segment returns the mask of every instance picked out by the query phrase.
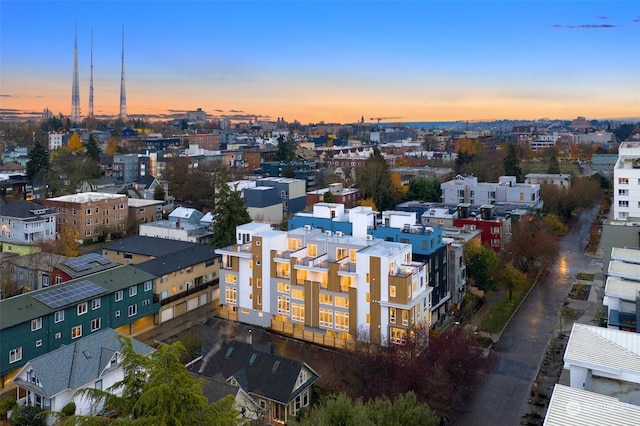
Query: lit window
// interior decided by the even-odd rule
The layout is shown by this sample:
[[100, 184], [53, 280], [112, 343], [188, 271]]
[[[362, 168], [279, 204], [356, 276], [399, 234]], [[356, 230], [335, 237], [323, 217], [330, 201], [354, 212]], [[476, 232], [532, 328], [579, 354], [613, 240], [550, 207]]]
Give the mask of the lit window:
[[396, 286], [392, 285], [390, 285], [389, 290], [389, 297], [395, 298], [396, 296]]
[[320, 293], [319, 296], [319, 302], [320, 304], [333, 305], [333, 297], [330, 295], [322, 293]]
[[293, 299], [304, 300], [304, 291], [299, 289], [292, 289], [291, 294], [291, 296]]
[[339, 330], [345, 331], [349, 331], [349, 313], [336, 310], [335, 313], [335, 328]]
[[396, 308], [390, 308], [389, 311], [389, 319], [390, 323], [395, 324], [396, 322]]
[[320, 327], [324, 327], [333, 328], [333, 310], [323, 308], [319, 308], [319, 323]]
[[232, 284], [236, 284], [237, 282], [237, 277], [235, 274], [227, 273], [225, 276], [225, 281], [228, 283]]
[[291, 319], [294, 321], [304, 322], [304, 304], [294, 303], [292, 303], [291, 308], [292, 306]]
[[234, 304], [234, 306], [237, 302], [237, 291], [235, 287], [226, 287], [225, 290], [225, 300], [227, 304]]
[[82, 336], [82, 326], [76, 326], [72, 328], [71, 333], [71, 338], [74, 339], [78, 338]]
[[33, 319], [31, 322], [31, 331], [35, 331], [41, 329], [42, 327], [42, 317], [38, 317], [40, 318]]
[[278, 296], [277, 301], [277, 312], [280, 314], [285, 315], [289, 315], [290, 313], [290, 300], [288, 297], [282, 296]]

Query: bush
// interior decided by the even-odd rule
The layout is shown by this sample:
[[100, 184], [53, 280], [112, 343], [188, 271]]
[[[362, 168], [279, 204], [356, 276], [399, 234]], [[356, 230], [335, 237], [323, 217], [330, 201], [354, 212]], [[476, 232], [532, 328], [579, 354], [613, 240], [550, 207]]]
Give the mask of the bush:
[[14, 409], [17, 405], [17, 404], [16, 400], [12, 397], [8, 396], [3, 396], [5, 397], [0, 398], [0, 420], [6, 420], [7, 418], [7, 414], [10, 410]]
[[94, 241], [93, 238], [85, 238], [83, 241], [83, 245], [89, 245], [93, 244]]
[[23, 406], [16, 409], [12, 417], [12, 424], [16, 426], [46, 426], [46, 416], [44, 410], [38, 407], [32, 406]]
[[71, 401], [62, 408], [61, 412], [64, 416], [69, 417], [73, 416], [75, 414], [76, 410], [76, 406], [75, 402]]

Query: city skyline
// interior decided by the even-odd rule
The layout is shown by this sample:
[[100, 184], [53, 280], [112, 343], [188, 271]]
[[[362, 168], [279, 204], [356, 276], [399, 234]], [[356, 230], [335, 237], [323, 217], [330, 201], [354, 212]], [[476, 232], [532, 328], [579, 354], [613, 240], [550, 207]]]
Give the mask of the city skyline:
[[[90, 65], [93, 67], [94, 116], [116, 117], [119, 111], [122, 44], [122, 26], [127, 27], [127, 110], [129, 117], [168, 117], [201, 107], [211, 116], [297, 120], [304, 122], [352, 122], [373, 117], [402, 117], [391, 121], [436, 121], [559, 118], [617, 119], [640, 116], [640, 79], [636, 78], [640, 60], [640, 8], [633, 2], [484, 2], [294, 2], [152, 1], [130, 2], [47, 2], [2, 0], [0, 18], [0, 113], [4, 116], [37, 116], [46, 108], [70, 117], [74, 47], [74, 21], [77, 25], [80, 93], [89, 93]], [[80, 111], [88, 111], [88, 97], [80, 97]]]

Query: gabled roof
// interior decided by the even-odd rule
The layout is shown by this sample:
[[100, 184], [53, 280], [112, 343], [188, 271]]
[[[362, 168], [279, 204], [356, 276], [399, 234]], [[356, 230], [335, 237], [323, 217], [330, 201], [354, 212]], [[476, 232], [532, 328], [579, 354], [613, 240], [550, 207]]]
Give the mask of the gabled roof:
[[181, 241], [142, 236], [133, 236], [128, 238], [116, 241], [103, 247], [104, 250], [121, 251], [137, 254], [159, 257], [195, 246], [203, 247], [201, 244]]
[[[120, 334], [109, 327], [80, 339], [69, 345], [65, 345], [57, 349], [28, 362], [13, 380], [15, 384], [22, 387], [31, 388], [45, 397], [50, 398], [67, 389], [76, 390], [100, 377], [116, 352], [120, 352], [121, 346], [119, 339]], [[133, 349], [136, 353], [144, 355], [154, 352], [153, 348], [132, 338]], [[33, 374], [39, 381], [41, 386], [21, 379], [22, 373], [33, 369]]]
[[573, 327], [564, 356], [565, 368], [572, 365], [581, 366], [597, 371], [603, 371], [617, 376], [629, 374], [633, 376], [640, 376], [640, 334], [576, 323]]
[[72, 278], [77, 278], [116, 267], [120, 265], [119, 264], [106, 257], [96, 253], [89, 253], [84, 255], [73, 258], [67, 259], [57, 265], [57, 268], [64, 272]]
[[196, 244], [191, 247], [172, 253], [157, 257], [151, 260], [136, 265], [137, 268], [143, 271], [156, 276], [160, 276], [208, 261], [220, 256], [216, 254], [214, 246], [200, 244]]
[[[227, 382], [232, 376], [246, 392], [258, 395], [283, 404], [288, 404], [301, 392], [308, 387], [319, 378], [318, 374], [310, 368], [307, 364], [267, 352], [261, 351], [259, 347], [236, 341], [232, 341], [223, 347], [209, 359], [201, 372], [205, 377], [214, 377], [220, 373]], [[296, 382], [300, 373], [304, 368], [309, 374], [307, 381], [301, 386], [295, 389]]]
[[2, 204], [0, 208], [0, 217], [8, 217], [26, 220], [41, 219], [41, 216], [51, 215], [56, 214], [54, 210], [40, 204], [30, 201], [24, 201], [21, 200], [15, 201], [6, 204]]
[[152, 184], [157, 180], [154, 176], [150, 175], [146, 175], [141, 177], [135, 182], [135, 184], [140, 185], [142, 185], [144, 189], [149, 189]]

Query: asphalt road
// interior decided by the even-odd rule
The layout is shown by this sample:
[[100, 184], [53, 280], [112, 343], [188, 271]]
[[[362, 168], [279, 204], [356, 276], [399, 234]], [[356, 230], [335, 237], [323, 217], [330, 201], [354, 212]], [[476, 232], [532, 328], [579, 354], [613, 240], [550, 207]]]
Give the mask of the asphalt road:
[[469, 410], [460, 416], [456, 424], [468, 426], [505, 425], [521, 425], [521, 417], [528, 411], [527, 401], [532, 385], [551, 339], [554, 325], [558, 322], [558, 313], [572, 285], [576, 274], [581, 271], [598, 264], [601, 260], [585, 256], [584, 252], [589, 236], [590, 226], [598, 211], [598, 205], [588, 210], [583, 211], [569, 233], [560, 241], [560, 255], [558, 260], [545, 277], [540, 279], [507, 327], [493, 350], [496, 361], [489, 373], [485, 375], [481, 384], [469, 402]]

